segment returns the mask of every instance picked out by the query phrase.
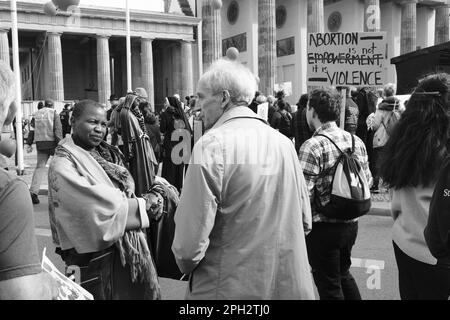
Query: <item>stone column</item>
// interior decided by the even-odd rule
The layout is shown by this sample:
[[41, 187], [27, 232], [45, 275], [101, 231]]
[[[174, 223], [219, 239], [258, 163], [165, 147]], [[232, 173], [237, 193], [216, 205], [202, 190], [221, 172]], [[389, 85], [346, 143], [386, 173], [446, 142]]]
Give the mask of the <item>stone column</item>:
[[401, 54], [405, 54], [416, 50], [416, 29], [417, 25], [416, 18], [416, 10], [417, 0], [409, 0], [401, 2], [402, 9], [401, 16]]
[[181, 83], [182, 89], [180, 95], [181, 100], [183, 101], [184, 97], [194, 94], [193, 66], [192, 51], [192, 46], [191, 42], [186, 41], [182, 41], [181, 44], [181, 79], [182, 79]]
[[142, 79], [143, 87], [147, 92], [148, 96], [148, 100], [151, 106], [151, 110], [154, 112], [155, 111], [154, 98], [154, 77], [153, 54], [153, 46], [152, 48], [153, 39], [147, 38], [141, 38], [141, 57]]
[[212, 62], [218, 59], [222, 56], [222, 49], [221, 26], [221, 21], [220, 10], [215, 10], [212, 5], [212, 0], [202, 0], [202, 17], [203, 21], [202, 26], [203, 50], [203, 70], [204, 72], [208, 69]]
[[164, 11], [165, 13], [169, 13], [170, 8], [172, 1], [173, 0], [164, 0]]
[[10, 63], [10, 56], [9, 49], [8, 34], [8, 30], [1, 30], [0, 28], [0, 60], [4, 61], [9, 67]]
[[380, 5], [379, 0], [365, 0], [364, 24], [364, 32], [379, 32], [380, 30]]
[[97, 66], [98, 88], [98, 99], [99, 103], [107, 105], [109, 98], [111, 94], [111, 80], [110, 63], [109, 40], [109, 36], [105, 35], [97, 35]]
[[172, 49], [172, 68], [173, 68], [172, 72], [173, 92], [168, 94], [171, 94], [169, 95], [179, 94], [181, 99], [182, 81], [182, 64], [181, 47], [179, 43], [174, 43], [171, 49]]
[[449, 23], [450, 5], [446, 4], [448, 5], [444, 5], [436, 7], [435, 24], [435, 33], [434, 44], [436, 45], [445, 42], [449, 41]]
[[62, 60], [61, 37], [61, 33], [48, 33], [48, 49], [49, 81], [49, 98], [58, 101], [63, 101], [64, 99], [63, 67]]
[[274, 94], [275, 79], [276, 71], [276, 35], [275, 12], [275, 0], [258, 0], [258, 75], [260, 79], [259, 90], [265, 95], [270, 95]]
[[323, 1], [325, 0], [307, 0], [307, 17], [308, 22], [307, 29], [308, 33], [320, 33], [324, 32], [324, 6]]

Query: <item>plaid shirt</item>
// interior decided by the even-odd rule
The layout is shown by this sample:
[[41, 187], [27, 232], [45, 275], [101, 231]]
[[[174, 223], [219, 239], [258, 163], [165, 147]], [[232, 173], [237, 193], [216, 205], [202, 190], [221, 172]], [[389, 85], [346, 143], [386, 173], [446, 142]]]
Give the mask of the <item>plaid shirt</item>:
[[[310, 196], [313, 218], [313, 222], [343, 222], [343, 220], [332, 219], [328, 218], [317, 212], [316, 205], [316, 201], [319, 201], [322, 206], [326, 205], [330, 200], [330, 191], [334, 173], [331, 169], [329, 175], [321, 176], [317, 175], [324, 170], [331, 168], [336, 162], [340, 154], [336, 147], [327, 138], [316, 135], [323, 134], [331, 138], [341, 150], [351, 149], [352, 145], [351, 134], [337, 127], [336, 122], [327, 122], [317, 129], [311, 138], [302, 145], [299, 152], [299, 159], [305, 178]], [[355, 154], [361, 165], [366, 175], [367, 180], [371, 186], [372, 175], [369, 169], [366, 147], [359, 137], [354, 136], [355, 142]], [[357, 221], [357, 217], [356, 219], [349, 221], [350, 222]], [[318, 199], [314, 198], [318, 195]]]

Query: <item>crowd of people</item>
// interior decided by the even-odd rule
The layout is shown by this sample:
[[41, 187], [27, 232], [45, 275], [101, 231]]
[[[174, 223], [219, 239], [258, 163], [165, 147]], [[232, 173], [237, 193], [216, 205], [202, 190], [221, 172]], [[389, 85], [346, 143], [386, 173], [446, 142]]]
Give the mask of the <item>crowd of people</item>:
[[[370, 210], [370, 195], [383, 185], [390, 190], [393, 225], [393, 247], [398, 269], [401, 299], [448, 299], [450, 295], [450, 203], [449, 179], [450, 103], [450, 74], [433, 74], [419, 80], [404, 109], [395, 95], [395, 84], [385, 84], [381, 97], [376, 88], [316, 88], [302, 95], [294, 108], [288, 103], [284, 90], [266, 96], [258, 91], [258, 80], [247, 67], [235, 61], [220, 58], [199, 78], [196, 95], [181, 100], [178, 94], [165, 98], [163, 109], [157, 110], [149, 104], [146, 90], [139, 88], [121, 98], [111, 94], [109, 110], [93, 100], [83, 100], [67, 106], [58, 116], [51, 100], [45, 100], [34, 115], [26, 146], [29, 151], [36, 143], [37, 163], [30, 188], [18, 177], [0, 168], [0, 298], [54, 298], [54, 283], [43, 275], [39, 263], [34, 228], [32, 203], [36, 203], [45, 165], [51, 157], [48, 173], [49, 219], [56, 251], [67, 265], [78, 265], [81, 270], [81, 285], [97, 299], [162, 299], [158, 276], [188, 280], [186, 299], [315, 299], [314, 284], [321, 299], [358, 300], [362, 298], [357, 284], [350, 272], [352, 248], [357, 240], [359, 218]], [[9, 67], [0, 62], [0, 127], [14, 120], [14, 77]], [[194, 140], [194, 121], [202, 121], [202, 136]], [[258, 115], [258, 106], [268, 102], [267, 120]], [[343, 89], [347, 92], [344, 121], [340, 122]], [[179, 148], [181, 132], [187, 133], [187, 149]], [[192, 149], [187, 161], [174, 161], [187, 158], [181, 153]]]

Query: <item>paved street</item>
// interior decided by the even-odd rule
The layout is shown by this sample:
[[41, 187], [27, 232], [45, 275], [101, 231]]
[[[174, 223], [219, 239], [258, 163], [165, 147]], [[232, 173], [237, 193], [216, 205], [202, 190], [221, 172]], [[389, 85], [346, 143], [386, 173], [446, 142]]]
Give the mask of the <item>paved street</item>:
[[[399, 299], [397, 279], [397, 270], [391, 240], [391, 231], [392, 221], [388, 212], [389, 204], [386, 200], [388, 195], [375, 195], [373, 199], [373, 208], [369, 214], [361, 218], [359, 224], [359, 234], [354, 248], [351, 272], [354, 276], [360, 289], [363, 299], [386, 300]], [[35, 212], [35, 223], [40, 253], [46, 246], [47, 255], [60, 270], [64, 270], [64, 265], [59, 256], [54, 253], [54, 247], [52, 243], [48, 217], [48, 204], [46, 195], [47, 181], [41, 187], [40, 204], [34, 206]], [[183, 299], [186, 286], [186, 282], [160, 278], [163, 299]], [[25, 175], [21, 177], [30, 184], [35, 160], [35, 151], [30, 154], [25, 153]], [[10, 170], [14, 170], [13, 160], [9, 159]]]

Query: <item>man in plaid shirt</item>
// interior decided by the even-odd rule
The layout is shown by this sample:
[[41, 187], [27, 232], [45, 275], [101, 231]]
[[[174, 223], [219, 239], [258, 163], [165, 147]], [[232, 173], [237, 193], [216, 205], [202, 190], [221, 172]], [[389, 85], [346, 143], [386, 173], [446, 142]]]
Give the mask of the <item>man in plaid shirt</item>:
[[[313, 228], [306, 238], [307, 242], [308, 255], [315, 282], [321, 299], [362, 299], [355, 281], [349, 271], [351, 264], [351, 250], [356, 240], [358, 228], [357, 219], [349, 220], [330, 219], [324, 216], [318, 211], [318, 202], [322, 207], [330, 201], [331, 185], [334, 174], [334, 170], [329, 170], [328, 174], [323, 176], [319, 174], [336, 164], [340, 153], [330, 140], [317, 134], [325, 135], [332, 139], [342, 151], [352, 148], [352, 139], [351, 134], [339, 128], [336, 123], [340, 115], [341, 97], [335, 88], [322, 88], [313, 90], [310, 94], [306, 114], [308, 125], [315, 132], [311, 138], [304, 142], [299, 151], [299, 159], [309, 191], [313, 217]], [[362, 166], [370, 186], [372, 178], [369, 168], [367, 154], [364, 143], [355, 135], [355, 155]]]

